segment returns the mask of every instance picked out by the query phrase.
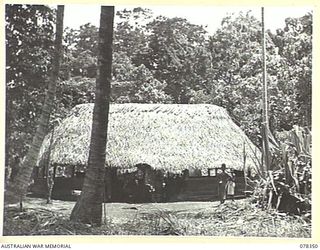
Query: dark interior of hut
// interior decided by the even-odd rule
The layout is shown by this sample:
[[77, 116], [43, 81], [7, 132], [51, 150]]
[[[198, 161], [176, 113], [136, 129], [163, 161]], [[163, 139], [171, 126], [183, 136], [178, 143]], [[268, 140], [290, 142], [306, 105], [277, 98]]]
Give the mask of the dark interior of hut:
[[[137, 164], [133, 170], [120, 170], [116, 168], [106, 167], [105, 182], [105, 202], [122, 202], [133, 203], [156, 202], [193, 201], [209, 201], [218, 199], [218, 187], [217, 174], [221, 170], [217, 168], [212, 168], [205, 171], [196, 170], [194, 171], [185, 170], [180, 173], [173, 173], [153, 168], [147, 164]], [[52, 192], [52, 199], [67, 200], [77, 200], [81, 192], [85, 174], [85, 168], [82, 166], [59, 166], [55, 165], [53, 173], [54, 184]], [[29, 195], [39, 197], [47, 197], [48, 190], [47, 185], [46, 176], [44, 168], [35, 168], [33, 177], [33, 181], [29, 189]], [[235, 198], [245, 197], [250, 188], [246, 183], [246, 179], [243, 171], [234, 170], [236, 186], [235, 191]]]

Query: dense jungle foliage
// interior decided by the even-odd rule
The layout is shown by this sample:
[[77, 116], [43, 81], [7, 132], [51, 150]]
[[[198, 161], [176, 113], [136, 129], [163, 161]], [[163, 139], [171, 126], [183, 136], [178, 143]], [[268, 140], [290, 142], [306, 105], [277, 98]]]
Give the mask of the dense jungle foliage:
[[[229, 15], [222, 20], [220, 27], [213, 34], [209, 34], [204, 27], [193, 24], [182, 18], [155, 17], [150, 10], [142, 8], [118, 11], [114, 34], [113, 61], [112, 103], [205, 103], [218, 105], [226, 108], [232, 118], [245, 132], [255, 144], [260, 145], [262, 70], [261, 47], [261, 22], [249, 12]], [[35, 130], [36, 124], [44, 97], [50, 71], [54, 37], [55, 10], [42, 5], [6, 5], [6, 166], [14, 170], [25, 155]], [[266, 35], [270, 117], [270, 129], [274, 134], [292, 130], [295, 125], [311, 131], [312, 51], [312, 13], [307, 13], [299, 18], [286, 18], [284, 27], [272, 32], [268, 30]], [[51, 120], [52, 124], [58, 119], [65, 117], [69, 110], [77, 104], [94, 101], [94, 92], [97, 67], [98, 27], [88, 23], [75, 30], [67, 27], [64, 33], [64, 52], [56, 98], [55, 110]]]

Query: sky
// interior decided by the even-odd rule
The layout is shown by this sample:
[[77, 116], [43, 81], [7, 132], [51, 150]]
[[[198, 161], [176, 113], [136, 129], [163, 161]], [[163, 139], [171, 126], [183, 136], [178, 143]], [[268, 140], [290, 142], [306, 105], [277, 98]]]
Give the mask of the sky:
[[[222, 18], [226, 16], [229, 13], [238, 13], [241, 11], [247, 12], [249, 9], [256, 18], [261, 19], [261, 7], [223, 7], [210, 5], [208, 6], [171, 6], [152, 5], [130, 6], [115, 6], [115, 12], [125, 8], [130, 9], [134, 7], [143, 7], [151, 9], [156, 16], [161, 15], [169, 17], [182, 17], [187, 19], [191, 23], [206, 26], [209, 33], [213, 33], [220, 25]], [[90, 4], [82, 5], [70, 4], [65, 6], [65, 26], [76, 29], [82, 25], [88, 23], [90, 23], [98, 27], [99, 25], [100, 9], [100, 5], [88, 5]], [[274, 31], [278, 28], [283, 28], [285, 24], [285, 18], [290, 17], [300, 17], [308, 12], [312, 11], [312, 8], [307, 6], [301, 6], [297, 7], [265, 7], [265, 28]], [[116, 18], [114, 22], [118, 22]]]

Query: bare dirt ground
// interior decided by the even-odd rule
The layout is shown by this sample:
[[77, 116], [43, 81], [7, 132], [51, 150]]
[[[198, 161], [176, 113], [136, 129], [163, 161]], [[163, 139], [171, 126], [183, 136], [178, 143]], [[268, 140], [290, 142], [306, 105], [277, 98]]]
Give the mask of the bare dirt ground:
[[[183, 214], [187, 213], [190, 214], [209, 213], [213, 213], [219, 206], [219, 202], [215, 201], [216, 202], [183, 202], [161, 203], [148, 203], [140, 204], [118, 203], [105, 203], [106, 214], [107, 220], [112, 220], [119, 223], [132, 220], [136, 218], [138, 214], [156, 214], [162, 212], [171, 212], [175, 214]], [[24, 208], [29, 209], [47, 209], [64, 215], [69, 216], [75, 204], [73, 201], [69, 201], [53, 200], [52, 204], [46, 204], [46, 199], [36, 198], [26, 198], [24, 204]], [[231, 206], [235, 204], [230, 202], [226, 206]], [[240, 201], [236, 201], [239, 203]]]
[[53, 204], [46, 204], [46, 199], [32, 198], [26, 198], [24, 205], [24, 209], [21, 213], [16, 206], [7, 206], [5, 210], [4, 231], [4, 235], [52, 235], [56, 234], [71, 235], [79, 234], [94, 235], [197, 235], [232, 236], [277, 237], [311, 237], [311, 222], [306, 220], [300, 216], [294, 216], [278, 213], [272, 210], [266, 211], [259, 209], [247, 199], [237, 200], [233, 202], [228, 200], [225, 204], [219, 206], [219, 202], [183, 202], [161, 203], [130, 204], [126, 203], [108, 203], [104, 204], [105, 217], [103, 216], [104, 224], [99, 228], [89, 225], [77, 223], [70, 223], [69, 217], [75, 202], [53, 200]]

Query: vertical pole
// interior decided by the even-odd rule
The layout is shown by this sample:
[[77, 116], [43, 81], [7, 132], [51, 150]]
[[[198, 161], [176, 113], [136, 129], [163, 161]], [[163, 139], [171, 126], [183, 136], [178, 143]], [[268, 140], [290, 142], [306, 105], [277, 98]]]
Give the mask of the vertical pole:
[[52, 165], [54, 166], [53, 171], [53, 178], [54, 180], [56, 176], [57, 164]]
[[51, 153], [54, 136], [54, 127], [53, 127], [51, 135], [50, 142], [48, 150], [47, 169], [46, 175], [47, 187], [47, 204], [49, 204], [51, 203], [52, 189], [53, 191], [54, 181], [54, 169], [50, 169], [50, 163]]
[[263, 82], [262, 91], [262, 103], [263, 101], [262, 110], [263, 111], [262, 118], [262, 128], [263, 150], [263, 174], [265, 178], [267, 176], [267, 172], [269, 169], [270, 164], [269, 155], [269, 147], [268, 136], [269, 132], [268, 119], [268, 92], [267, 79], [266, 58], [265, 33], [265, 29], [264, 24], [265, 26], [264, 17], [264, 7], [261, 8], [262, 28], [262, 53], [263, 75], [263, 79], [262, 84]]
[[243, 172], [245, 187], [244, 192], [245, 190], [245, 196], [246, 194], [247, 188], [247, 184], [246, 175], [247, 177], [246, 170], [246, 153], [245, 142], [244, 140], [243, 147]]
[[75, 170], [76, 166], [74, 165], [73, 164], [72, 169], [71, 178], [75, 177]]

